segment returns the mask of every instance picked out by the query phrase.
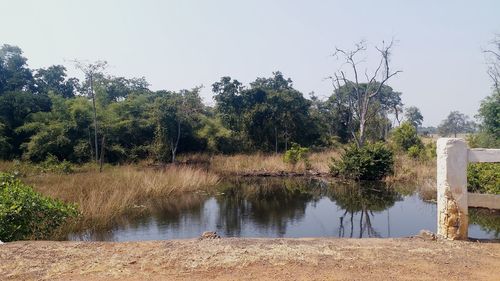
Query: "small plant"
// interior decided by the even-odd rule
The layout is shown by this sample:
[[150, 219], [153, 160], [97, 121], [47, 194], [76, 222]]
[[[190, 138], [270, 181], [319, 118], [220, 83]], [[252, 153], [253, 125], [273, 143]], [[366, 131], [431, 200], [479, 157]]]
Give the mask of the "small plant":
[[31, 187], [24, 184], [13, 175], [4, 173], [0, 173], [0, 240], [5, 241], [11, 241], [27, 239], [41, 239], [50, 237], [54, 230], [63, 224], [68, 218], [78, 216], [78, 211], [74, 205], [66, 204], [58, 200], [43, 196], [35, 192]]
[[289, 163], [295, 166], [298, 162], [303, 161], [305, 165], [306, 169], [310, 169], [311, 165], [308, 158], [309, 148], [303, 147], [296, 143], [292, 143], [292, 147], [285, 152], [284, 157], [284, 161], [285, 163]]
[[418, 158], [422, 157], [424, 151], [421, 146], [414, 145], [409, 148], [407, 152], [410, 157], [414, 158]]
[[347, 179], [362, 180], [381, 180], [386, 176], [392, 174], [394, 161], [393, 152], [382, 142], [371, 144], [367, 144], [360, 148], [354, 145], [349, 146], [342, 155], [340, 160], [333, 160], [333, 164], [331, 166], [331, 173], [335, 176], [339, 176]]

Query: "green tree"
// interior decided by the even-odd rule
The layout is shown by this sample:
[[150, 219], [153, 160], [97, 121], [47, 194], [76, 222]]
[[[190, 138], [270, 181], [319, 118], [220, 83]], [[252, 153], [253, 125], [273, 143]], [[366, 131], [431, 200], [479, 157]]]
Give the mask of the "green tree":
[[34, 90], [34, 86], [35, 84], [31, 70], [27, 66], [27, 59], [22, 56], [23, 52], [19, 47], [5, 44], [0, 49], [0, 95], [5, 92], [20, 91], [30, 91]]
[[423, 148], [423, 144], [418, 136], [416, 128], [409, 121], [405, 121], [399, 127], [395, 128], [392, 134], [392, 139], [397, 147], [402, 150], [408, 152], [412, 148], [417, 150]]
[[418, 108], [414, 106], [409, 106], [411, 107], [406, 108], [405, 115], [406, 120], [412, 124], [415, 128], [417, 128], [421, 126], [423, 121], [423, 116]]
[[183, 137], [182, 132], [185, 131], [192, 133], [193, 124], [198, 117], [198, 115], [203, 109], [203, 105], [199, 96], [200, 86], [191, 90], [182, 90], [179, 92], [163, 92], [159, 93], [159, 97], [155, 100], [154, 113], [153, 113], [156, 125], [155, 138], [155, 153], [159, 161], [165, 161], [169, 153], [172, 162], [175, 163], [177, 153]]
[[75, 78], [71, 78], [67, 79], [66, 70], [65, 66], [59, 65], [54, 65], [44, 69], [45, 68], [38, 69], [35, 75], [35, 82], [37, 87], [37, 91], [43, 93], [47, 93], [51, 91], [65, 98], [69, 98], [74, 97], [76, 91], [78, 87], [79, 81]]
[[458, 133], [469, 133], [474, 131], [475, 124], [469, 120], [469, 117], [464, 114], [457, 111], [453, 111], [449, 113], [446, 119], [442, 121], [438, 128], [438, 131], [441, 136], [447, 136], [452, 135], [456, 137]]

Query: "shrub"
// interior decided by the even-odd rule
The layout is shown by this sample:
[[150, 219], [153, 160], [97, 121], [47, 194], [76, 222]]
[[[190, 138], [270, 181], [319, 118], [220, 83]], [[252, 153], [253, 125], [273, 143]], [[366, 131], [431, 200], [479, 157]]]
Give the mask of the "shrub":
[[309, 169], [311, 165], [310, 164], [308, 157], [309, 149], [305, 147], [301, 147], [300, 145], [296, 143], [292, 143], [292, 147], [285, 152], [284, 157], [284, 161], [293, 165], [296, 165], [298, 162], [303, 161], [306, 167], [306, 169]]
[[420, 146], [414, 145], [409, 148], [407, 152], [409, 157], [416, 158], [422, 157], [424, 151]]
[[437, 156], [436, 152], [437, 146], [435, 141], [434, 141], [427, 143], [425, 146], [425, 154], [428, 159], [435, 159]]
[[473, 163], [468, 165], [467, 174], [468, 186], [468, 190], [472, 192], [488, 193], [495, 194], [500, 194], [500, 164], [496, 163]]
[[394, 162], [393, 153], [384, 143], [380, 142], [372, 144], [367, 144], [360, 148], [353, 145], [349, 146], [341, 156], [340, 161], [334, 160], [331, 166], [331, 171], [333, 175], [356, 180], [380, 180], [393, 172], [393, 166]]
[[31, 187], [24, 184], [12, 175], [4, 173], [0, 173], [0, 240], [5, 241], [10, 241], [26, 239], [41, 239], [49, 237], [53, 231], [63, 224], [68, 218], [77, 216], [78, 213], [76, 207], [48, 197], [43, 196], [35, 192]]
[[413, 147], [413, 152], [415, 152], [417, 147], [419, 149], [423, 148], [423, 144], [418, 135], [415, 127], [411, 123], [407, 122], [403, 122], [400, 127], [395, 128], [392, 134], [392, 139], [394, 143], [399, 149], [409, 152], [409, 149]]
[[66, 161], [67, 160], [59, 161], [55, 155], [49, 154], [44, 161], [38, 164], [37, 167], [41, 173], [59, 173], [68, 174], [73, 172], [73, 168], [70, 162]]

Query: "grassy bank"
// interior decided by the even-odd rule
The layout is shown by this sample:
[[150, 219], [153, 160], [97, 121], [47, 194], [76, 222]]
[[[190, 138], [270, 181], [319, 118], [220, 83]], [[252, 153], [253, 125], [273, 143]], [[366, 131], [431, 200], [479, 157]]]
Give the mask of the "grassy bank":
[[77, 204], [82, 214], [82, 220], [80, 224], [87, 226], [91, 225], [96, 228], [105, 227], [112, 223], [123, 214], [132, 209], [143, 204], [151, 199], [162, 198], [170, 198], [185, 192], [208, 191], [219, 182], [220, 177], [215, 174], [196, 168], [181, 166], [170, 166], [166, 168], [157, 170], [153, 169], [146, 169], [136, 166], [119, 166], [106, 168], [101, 174], [93, 169], [78, 172], [71, 174], [60, 174], [52, 173], [26, 177], [24, 181], [43, 194]]

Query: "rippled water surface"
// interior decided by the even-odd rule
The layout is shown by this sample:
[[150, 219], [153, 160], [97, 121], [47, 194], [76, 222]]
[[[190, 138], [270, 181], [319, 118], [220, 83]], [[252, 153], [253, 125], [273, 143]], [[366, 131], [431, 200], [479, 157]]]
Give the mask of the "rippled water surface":
[[[413, 188], [405, 187], [389, 187], [379, 184], [367, 183], [355, 184], [329, 183], [317, 180], [303, 179], [263, 178], [259, 179], [235, 179], [221, 184], [216, 195], [191, 194], [173, 199], [158, 199], [137, 207], [129, 214], [121, 219], [113, 228], [97, 231], [87, 231], [71, 234], [68, 239], [74, 240], [125, 241], [148, 240], [158, 240], [199, 237], [203, 231], [216, 231], [219, 235], [227, 237], [351, 237], [355, 238], [370, 237], [403, 237], [417, 234], [422, 228], [436, 232], [436, 204], [423, 200]], [[500, 238], [500, 215], [486, 210], [478, 210], [470, 209], [471, 221], [469, 228], [469, 236], [476, 238]]]

